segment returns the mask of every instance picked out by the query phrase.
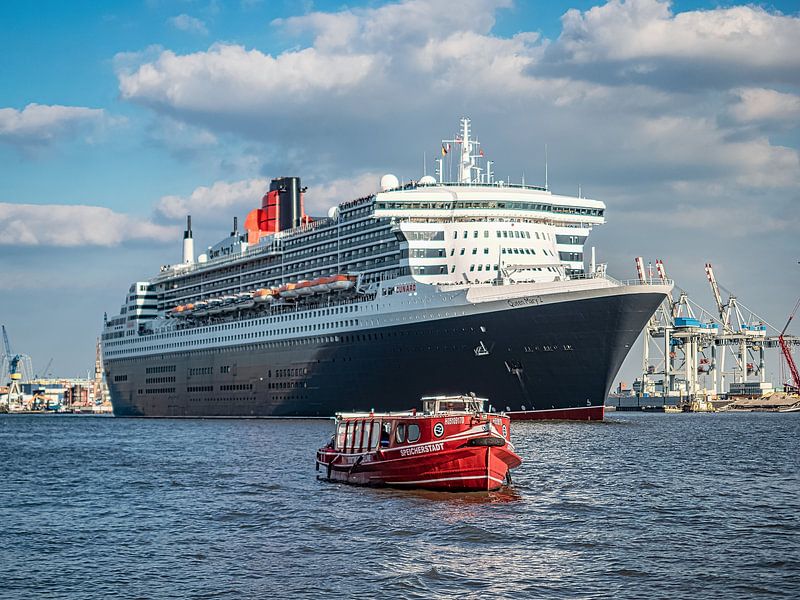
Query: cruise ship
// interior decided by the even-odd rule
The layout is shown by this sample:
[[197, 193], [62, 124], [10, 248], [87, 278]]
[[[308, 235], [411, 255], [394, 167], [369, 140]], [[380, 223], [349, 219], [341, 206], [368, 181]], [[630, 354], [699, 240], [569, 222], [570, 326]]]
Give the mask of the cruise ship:
[[671, 288], [671, 283], [620, 282], [606, 274], [604, 266], [584, 258], [584, 246], [592, 228], [605, 222], [605, 204], [599, 200], [554, 194], [549, 188], [497, 180], [479, 142], [472, 137], [470, 119], [463, 118], [457, 136], [443, 141], [435, 174], [402, 183], [393, 174], [382, 177], [373, 194], [339, 203], [322, 218], [305, 214], [304, 190], [298, 177], [274, 178], [259, 205], [249, 212], [240, 231], [235, 217], [231, 234], [196, 257], [190, 217], [184, 234], [182, 262], [165, 266], [150, 280], [132, 282], [118, 315], [105, 317], [102, 337], [105, 374], [116, 416], [146, 417], [328, 417], [339, 411], [407, 410], [410, 398], [471, 392], [490, 399], [493, 410], [507, 412], [513, 419], [602, 419], [607, 392], [631, 346]]

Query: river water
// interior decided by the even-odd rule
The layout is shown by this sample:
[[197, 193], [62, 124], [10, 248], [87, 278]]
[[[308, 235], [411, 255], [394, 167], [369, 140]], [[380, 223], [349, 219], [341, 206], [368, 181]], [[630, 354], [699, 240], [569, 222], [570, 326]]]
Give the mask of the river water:
[[332, 422], [292, 420], [147, 420], [58, 416], [0, 416], [0, 598], [97, 598], [389, 597], [618, 598], [800, 598], [800, 414], [610, 414], [604, 423], [513, 423], [512, 437], [525, 463], [513, 472], [514, 486], [498, 493], [463, 495], [357, 488], [315, 480], [314, 450], [328, 440]]

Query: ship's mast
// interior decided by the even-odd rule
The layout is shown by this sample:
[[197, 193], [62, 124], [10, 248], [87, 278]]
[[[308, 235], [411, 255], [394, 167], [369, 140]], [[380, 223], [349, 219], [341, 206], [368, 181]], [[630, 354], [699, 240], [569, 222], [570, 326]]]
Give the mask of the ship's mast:
[[[450, 143], [460, 145], [460, 151], [458, 177], [458, 183], [465, 184], [469, 184], [479, 182], [481, 178], [480, 172], [483, 171], [476, 164], [476, 159], [482, 157], [482, 154], [475, 154], [474, 151], [478, 151], [480, 144], [477, 140], [471, 139], [471, 134], [470, 127], [471, 121], [468, 117], [461, 118], [461, 130], [459, 135], [454, 140], [442, 140], [443, 154], [450, 150]], [[440, 167], [440, 180], [444, 178], [441, 177], [441, 161], [439, 161]], [[474, 173], [478, 176], [473, 177]]]
[[462, 131], [461, 136], [462, 141], [461, 146], [461, 155], [459, 169], [459, 183], [472, 183], [472, 170], [474, 166], [474, 159], [471, 154], [472, 150], [472, 142], [470, 139], [470, 118], [461, 118]]

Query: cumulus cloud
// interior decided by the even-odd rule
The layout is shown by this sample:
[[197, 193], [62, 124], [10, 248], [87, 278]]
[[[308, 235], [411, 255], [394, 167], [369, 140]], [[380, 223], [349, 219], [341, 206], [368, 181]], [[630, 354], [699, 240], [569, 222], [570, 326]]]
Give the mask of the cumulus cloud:
[[145, 64], [132, 71], [119, 71], [120, 88], [123, 98], [162, 108], [174, 114], [223, 114], [228, 120], [251, 119], [254, 113], [276, 111], [285, 112], [308, 103], [310, 97], [319, 100], [347, 89], [367, 78], [374, 66], [374, 58], [362, 55], [325, 55], [312, 48], [282, 54], [276, 57], [237, 45], [215, 44], [208, 51], [179, 56], [168, 50], [164, 51], [155, 62]]
[[568, 72], [576, 76], [618, 83], [634, 81], [676, 89], [718, 87], [758, 81], [800, 84], [800, 55], [797, 51], [797, 41], [800, 37], [800, 18], [773, 13], [752, 5], [673, 13], [669, 2], [657, 0], [613, 0], [583, 12], [571, 8], [562, 18], [562, 34], [548, 49], [546, 61], [538, 67], [552, 71]]
[[73, 247], [78, 246], [115, 246], [130, 241], [153, 241], [160, 242], [177, 239], [180, 228], [160, 225], [147, 220], [116, 212], [105, 207], [81, 205], [41, 205], [0, 203], [0, 244], [5, 245]]
[[780, 92], [773, 89], [753, 88], [733, 90], [738, 98], [738, 102], [731, 107], [731, 113], [736, 120], [743, 123], [758, 122], [778, 122], [793, 126], [797, 126], [800, 121], [800, 96], [793, 94]]
[[180, 14], [180, 15], [170, 18], [169, 23], [175, 28], [182, 31], [206, 35], [208, 34], [208, 30], [204, 22], [199, 19], [186, 14]]
[[192, 191], [188, 196], [168, 195], [161, 198], [156, 205], [156, 212], [164, 218], [174, 220], [183, 219], [188, 214], [201, 218], [206, 217], [218, 218], [259, 207], [261, 199], [268, 189], [269, 180], [260, 178], [232, 182], [218, 181], [209, 186], [201, 186]]
[[0, 108], [0, 141], [19, 146], [46, 146], [64, 138], [74, 137], [83, 133], [91, 132], [106, 121], [105, 111], [101, 109], [55, 105], [43, 105], [31, 103], [21, 110], [10, 108]]
[[379, 191], [381, 174], [374, 172], [368, 172], [352, 177], [335, 179], [322, 183], [310, 185], [305, 195], [305, 209], [307, 213], [318, 216], [325, 216], [329, 208], [337, 205], [342, 202], [352, 200]]
[[[402, 177], [419, 177], [423, 150], [428, 149], [429, 170], [439, 139], [453, 135], [458, 115], [469, 115], [500, 176], [518, 181], [522, 172], [542, 171], [544, 143], [550, 144], [550, 184], [578, 185], [608, 200], [634, 198], [641, 209], [661, 214], [682, 200], [708, 206], [733, 191], [790, 189], [800, 184], [800, 162], [794, 141], [769, 139], [768, 128], [752, 125], [774, 119], [794, 120], [799, 55], [792, 50], [800, 19], [750, 6], [674, 13], [669, 3], [652, 0], [611, 1], [600, 7], [564, 14], [562, 34], [555, 40], [542, 39], [534, 29], [503, 37], [493, 31], [498, 12], [510, 6], [506, 0], [470, 0], [464, 10], [454, 11], [450, 3], [407, 0], [373, 8], [353, 8], [278, 19], [271, 24], [279, 34], [296, 35], [303, 42], [276, 55], [221, 42], [204, 51], [181, 55], [162, 48], [137, 58], [128, 55], [117, 61], [122, 98], [220, 135], [231, 135], [259, 144], [264, 176], [292, 172], [310, 182], [309, 205], [319, 212], [334, 202], [315, 202], [315, 180], [333, 182], [342, 191], [321, 187], [320, 194], [359, 196], [356, 181], [363, 174], [393, 171]], [[161, 214], [177, 218], [192, 209], [191, 197], [162, 200]], [[768, 198], [759, 210], [773, 211]], [[781, 82], [782, 92], [772, 89], [773, 82]]]
[[[155, 210], [160, 217], [171, 220], [183, 220], [188, 213], [201, 219], [226, 220], [231, 216], [238, 215], [242, 216], [254, 208], [260, 207], [262, 198], [269, 188], [269, 180], [265, 178], [255, 178], [233, 182], [218, 181], [208, 186], [199, 186], [188, 195], [168, 195], [163, 197], [156, 203]], [[326, 215], [329, 208], [343, 202], [378, 191], [381, 174], [373, 172], [368, 172], [351, 177], [312, 182], [305, 194], [305, 209], [308, 214], [319, 216]]]

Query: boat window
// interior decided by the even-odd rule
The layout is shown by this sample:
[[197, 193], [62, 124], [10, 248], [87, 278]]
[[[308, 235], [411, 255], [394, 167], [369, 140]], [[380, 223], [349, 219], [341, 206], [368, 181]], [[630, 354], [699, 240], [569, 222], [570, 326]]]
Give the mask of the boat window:
[[362, 427], [362, 423], [363, 422], [359, 421], [355, 423], [355, 427], [353, 441], [353, 446], [352, 451], [356, 451], [360, 448], [361, 440]]
[[347, 430], [345, 444], [342, 450], [348, 451], [352, 446], [354, 424], [347, 422]]
[[420, 429], [417, 424], [413, 423], [408, 426], [408, 431], [407, 438], [408, 442], [416, 442], [420, 437]]
[[403, 423], [398, 423], [395, 434], [395, 438], [397, 443], [403, 443], [405, 439], [406, 435], [406, 425]]
[[359, 421], [356, 431], [356, 436], [354, 442], [354, 451], [357, 451], [365, 449], [367, 445], [369, 433], [368, 431], [369, 423], [363, 421]]
[[337, 428], [336, 449], [340, 450], [344, 448], [346, 431], [346, 423], [340, 423]]
[[391, 422], [383, 422], [381, 426], [380, 441], [380, 445], [382, 448], [389, 447], [391, 438]]
[[369, 445], [370, 449], [377, 449], [379, 444], [381, 428], [380, 426], [380, 422], [374, 421], [373, 420], [371, 430], [370, 444]]

